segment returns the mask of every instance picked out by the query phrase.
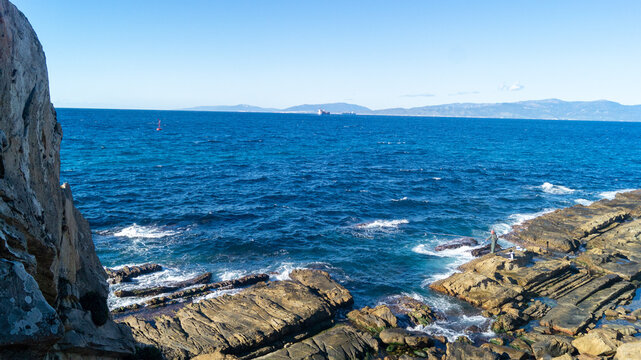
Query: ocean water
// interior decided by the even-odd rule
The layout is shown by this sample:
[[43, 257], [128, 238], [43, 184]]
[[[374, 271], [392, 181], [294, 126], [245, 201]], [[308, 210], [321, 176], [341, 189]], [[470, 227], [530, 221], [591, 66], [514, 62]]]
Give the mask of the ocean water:
[[[429, 291], [427, 283], [446, 276], [471, 257], [467, 248], [435, 253], [434, 247], [459, 235], [487, 238], [490, 228], [506, 234], [513, 225], [547, 211], [615, 196], [615, 192], [639, 187], [641, 168], [641, 123], [363, 116], [155, 111], [57, 109], [63, 130], [61, 178], [71, 184], [76, 204], [91, 224], [98, 256], [106, 267], [155, 262], [164, 265], [167, 270], [119, 287], [137, 287], [183, 279], [205, 271], [213, 271], [215, 279], [228, 279], [255, 272], [268, 272], [276, 279], [284, 279], [293, 268], [306, 267], [326, 270], [352, 292], [357, 306], [374, 305], [403, 294], [422, 299], [450, 316], [451, 321], [423, 330], [453, 337], [470, 324], [486, 326], [488, 321], [461, 302]], [[110, 306], [126, 305], [136, 300], [109, 297]], [[163, 131], [155, 131], [158, 119], [162, 120]]]

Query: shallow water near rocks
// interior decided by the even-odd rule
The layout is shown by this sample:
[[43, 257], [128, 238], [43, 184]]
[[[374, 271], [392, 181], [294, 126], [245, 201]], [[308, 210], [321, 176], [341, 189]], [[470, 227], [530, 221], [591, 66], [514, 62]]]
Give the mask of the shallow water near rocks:
[[[616, 191], [639, 188], [641, 124], [635, 123], [364, 116], [323, 116], [296, 114], [219, 113], [210, 112], [57, 109], [63, 132], [61, 177], [71, 184], [77, 206], [91, 224], [98, 254], [105, 267], [155, 262], [167, 267], [166, 276], [146, 276], [127, 286], [146, 286], [174, 279], [182, 279], [210, 270], [218, 281], [257, 272], [269, 272], [273, 279], [284, 279], [293, 268], [306, 267], [326, 270], [353, 293], [357, 307], [379, 303], [394, 295], [415, 294], [460, 322], [456, 332], [465, 326], [486, 324], [457, 301], [431, 292], [426, 285], [446, 276], [471, 257], [469, 248], [435, 252], [434, 247], [457, 236], [487, 237], [491, 228], [504, 235], [512, 226], [551, 210], [613, 197]], [[129, 301], [110, 297], [110, 306], [120, 306]], [[157, 119], [161, 119], [163, 131], [156, 131]]]

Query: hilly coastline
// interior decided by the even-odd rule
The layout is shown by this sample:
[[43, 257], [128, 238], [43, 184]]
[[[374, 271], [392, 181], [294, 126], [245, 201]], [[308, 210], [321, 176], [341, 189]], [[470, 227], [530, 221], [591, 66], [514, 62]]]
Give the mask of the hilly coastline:
[[247, 105], [225, 106], [200, 106], [183, 110], [204, 111], [254, 112], [316, 113], [320, 108], [333, 114], [350, 113], [361, 115], [425, 116], [438, 117], [496, 118], [566, 120], [619, 121], [641, 121], [641, 105], [623, 105], [616, 102], [604, 100], [592, 101], [565, 101], [557, 99], [547, 99], [505, 103], [457, 103], [408, 108], [394, 108], [375, 110], [356, 104], [342, 103], [306, 104], [281, 109], [265, 108]]

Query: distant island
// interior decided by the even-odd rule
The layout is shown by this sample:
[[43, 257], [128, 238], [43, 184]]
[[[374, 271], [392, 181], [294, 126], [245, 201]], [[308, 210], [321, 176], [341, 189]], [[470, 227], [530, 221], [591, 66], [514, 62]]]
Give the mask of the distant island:
[[616, 102], [604, 100], [590, 101], [565, 101], [557, 99], [545, 99], [506, 103], [458, 103], [408, 108], [394, 108], [374, 110], [358, 105], [346, 103], [306, 104], [281, 109], [265, 108], [248, 105], [218, 106], [200, 106], [181, 110], [200, 111], [246, 112], [316, 113], [320, 109], [336, 114], [381, 115], [410, 116], [459, 117], [490, 118], [538, 119], [555, 120], [584, 120], [607, 121], [641, 121], [641, 105], [623, 105]]

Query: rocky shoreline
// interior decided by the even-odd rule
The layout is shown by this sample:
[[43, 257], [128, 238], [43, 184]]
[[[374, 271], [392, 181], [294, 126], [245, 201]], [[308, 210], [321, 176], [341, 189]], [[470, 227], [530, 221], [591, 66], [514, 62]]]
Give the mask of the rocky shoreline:
[[[464, 336], [454, 340], [417, 331], [439, 322], [448, 322], [447, 317], [419, 300], [399, 295], [388, 303], [354, 310], [352, 294], [322, 270], [294, 269], [287, 280], [270, 281], [268, 274], [255, 274], [232, 280], [213, 282], [210, 272], [182, 281], [149, 288], [120, 290], [114, 296], [146, 299], [136, 304], [108, 311], [109, 284], [125, 283], [163, 269], [158, 263], [104, 270], [96, 254], [89, 225], [74, 205], [70, 187], [61, 183], [59, 154], [62, 132], [50, 99], [44, 52], [27, 19], [7, 0], [0, 1], [0, 243], [0, 359], [203, 359], [462, 359], [641, 359], [641, 310], [629, 306], [638, 301], [641, 278], [641, 189], [587, 206], [580, 205], [546, 214], [521, 225], [506, 238], [517, 245], [489, 255], [487, 247], [475, 248], [475, 259], [459, 267], [459, 272], [429, 285], [433, 290], [465, 301], [484, 311], [496, 336], [488, 341], [473, 342]], [[446, 244], [441, 249], [474, 245], [474, 239], [462, 239], [458, 243]], [[470, 327], [467, 332], [482, 332], [479, 328]]]
[[[603, 200], [588, 206], [578, 205], [543, 215], [523, 224], [505, 237], [517, 245], [492, 254], [479, 252], [479, 257], [459, 267], [459, 272], [431, 284], [430, 289], [461, 299], [482, 310], [482, 314], [492, 320], [493, 339], [473, 342], [463, 336], [453, 341], [418, 330], [438, 321], [447, 321], [444, 315], [433, 310], [429, 305], [408, 297], [398, 297], [391, 303], [349, 311], [352, 304], [351, 293], [322, 271], [303, 269], [293, 271], [288, 280], [270, 282], [264, 273], [247, 277], [258, 281], [246, 284], [243, 280], [209, 284], [216, 289], [246, 287], [236, 294], [181, 302], [147, 302], [147, 306], [114, 310], [116, 321], [130, 326], [137, 342], [158, 349], [165, 358], [178, 359], [422, 359], [639, 359], [641, 353], [641, 310], [628, 308], [641, 282], [641, 218], [641, 190], [616, 195], [615, 200]], [[442, 250], [470, 245], [469, 238], [442, 245]], [[469, 328], [467, 332], [481, 332], [478, 328]]]

